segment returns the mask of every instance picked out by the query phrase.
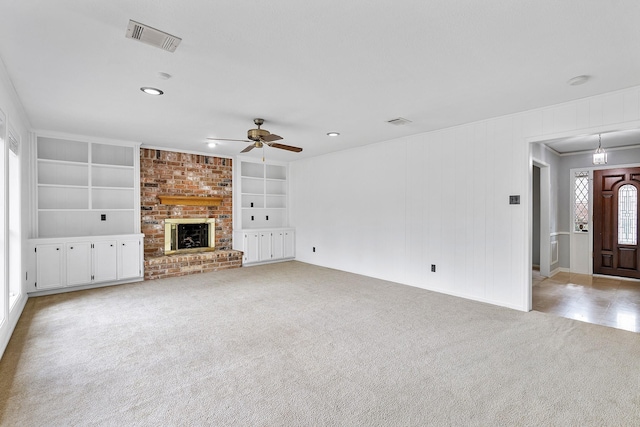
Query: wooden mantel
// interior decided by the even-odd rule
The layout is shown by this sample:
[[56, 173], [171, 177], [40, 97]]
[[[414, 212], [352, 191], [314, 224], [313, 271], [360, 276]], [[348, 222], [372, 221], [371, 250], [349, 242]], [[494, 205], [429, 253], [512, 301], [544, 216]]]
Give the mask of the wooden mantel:
[[188, 196], [159, 195], [158, 195], [161, 204], [168, 205], [200, 206], [220, 206], [223, 199], [218, 197], [210, 197]]

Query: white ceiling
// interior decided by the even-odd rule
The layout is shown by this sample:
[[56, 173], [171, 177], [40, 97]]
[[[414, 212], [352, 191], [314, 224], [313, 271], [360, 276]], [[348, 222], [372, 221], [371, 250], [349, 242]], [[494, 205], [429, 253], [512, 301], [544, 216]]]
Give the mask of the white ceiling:
[[[212, 149], [206, 146], [206, 137], [245, 138], [255, 116], [266, 119], [265, 128], [285, 138], [281, 143], [303, 147], [300, 154], [267, 148], [269, 159], [292, 160], [572, 100], [640, 84], [640, 3], [636, 0], [541, 0], [537, 1], [473, 0], [328, 0], [315, 2], [295, 0], [249, 1], [227, 0], [0, 0], [0, 53], [33, 128], [141, 142], [146, 145], [233, 156], [248, 144], [227, 141]], [[183, 38], [174, 54], [124, 37], [129, 18]], [[567, 79], [585, 74], [592, 77], [586, 85], [569, 86]], [[142, 94], [140, 86], [154, 86], [166, 91], [161, 97]], [[401, 116], [413, 122], [396, 127], [385, 122]], [[159, 79], [158, 72], [171, 73], [171, 80]], [[338, 138], [325, 136], [330, 130], [342, 133]]]
[[544, 144], [560, 154], [569, 154], [582, 152], [586, 150], [593, 152], [597, 148], [600, 142], [605, 150], [612, 148], [629, 147], [636, 147], [640, 146], [640, 129], [627, 130], [590, 135], [582, 135], [566, 138], [544, 141]]

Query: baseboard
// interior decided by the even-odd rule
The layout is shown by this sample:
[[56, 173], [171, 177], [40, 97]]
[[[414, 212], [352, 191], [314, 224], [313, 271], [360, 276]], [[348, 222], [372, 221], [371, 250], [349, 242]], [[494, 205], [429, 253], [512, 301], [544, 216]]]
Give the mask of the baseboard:
[[44, 290], [37, 291], [33, 292], [29, 292], [29, 296], [33, 297], [78, 291], [104, 287], [115, 286], [132, 283], [140, 282], [144, 280], [141, 276], [140, 278], [130, 279], [124, 279], [119, 281], [109, 282], [104, 282], [84, 285], [64, 287]]
[[569, 268], [559, 267], [550, 272], [550, 276], [548, 277], [552, 277], [557, 274], [563, 272], [570, 273], [570, 269]]

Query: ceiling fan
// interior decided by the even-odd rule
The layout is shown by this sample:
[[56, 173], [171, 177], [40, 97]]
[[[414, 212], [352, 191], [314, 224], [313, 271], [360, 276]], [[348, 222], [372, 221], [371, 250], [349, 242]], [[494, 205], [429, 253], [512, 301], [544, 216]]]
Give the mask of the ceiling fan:
[[261, 125], [263, 125], [264, 120], [260, 118], [255, 118], [254, 122], [257, 128], [248, 130], [247, 136], [247, 140], [228, 139], [216, 138], [206, 138], [213, 140], [248, 142], [252, 143], [240, 152], [245, 153], [255, 148], [263, 148], [264, 145], [274, 148], [282, 149], [294, 152], [301, 152], [302, 148], [292, 146], [274, 142], [283, 139], [282, 137], [271, 133], [265, 129], [261, 129]]

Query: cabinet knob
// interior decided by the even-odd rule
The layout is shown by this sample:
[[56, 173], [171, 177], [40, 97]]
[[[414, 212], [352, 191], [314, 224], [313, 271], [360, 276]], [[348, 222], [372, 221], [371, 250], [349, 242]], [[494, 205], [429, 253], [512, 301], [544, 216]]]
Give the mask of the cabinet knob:
[[70, 249], [73, 249], [73, 247], [70, 247]]
[[56, 248], [56, 250], [60, 250], [60, 248]]

